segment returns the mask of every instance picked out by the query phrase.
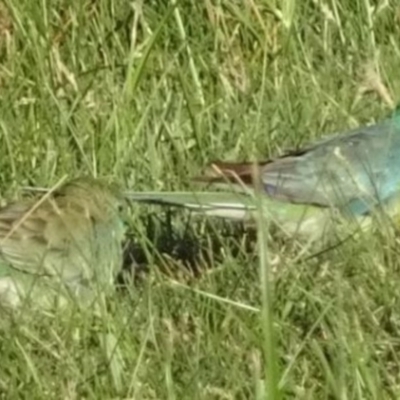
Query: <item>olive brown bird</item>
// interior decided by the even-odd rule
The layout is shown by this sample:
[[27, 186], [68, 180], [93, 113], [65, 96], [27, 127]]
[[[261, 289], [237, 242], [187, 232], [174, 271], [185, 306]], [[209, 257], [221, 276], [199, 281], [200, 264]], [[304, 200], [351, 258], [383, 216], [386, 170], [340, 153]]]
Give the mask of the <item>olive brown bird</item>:
[[34, 199], [30, 198], [10, 204], [0, 210], [0, 306], [14, 308], [24, 304], [29, 308], [33, 307], [48, 308], [57, 305], [64, 305], [70, 300], [82, 304], [89, 304], [97, 295], [111, 287], [115, 276], [122, 265], [122, 241], [124, 237], [124, 226], [119, 214], [119, 208], [123, 200], [116, 188], [106, 185], [103, 181], [89, 178], [79, 178], [63, 185], [58, 189], [45, 193]]

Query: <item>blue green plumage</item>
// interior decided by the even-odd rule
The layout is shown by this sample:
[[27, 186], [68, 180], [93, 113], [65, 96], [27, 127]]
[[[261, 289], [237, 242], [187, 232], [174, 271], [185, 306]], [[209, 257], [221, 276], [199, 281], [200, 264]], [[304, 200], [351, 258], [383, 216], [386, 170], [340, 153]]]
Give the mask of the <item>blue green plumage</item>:
[[383, 203], [399, 193], [400, 189], [400, 117], [396, 116], [375, 125], [355, 129], [342, 135], [328, 138], [302, 149], [261, 165], [261, 179], [264, 190], [271, 197], [294, 203], [310, 204], [323, 207], [328, 207], [332, 206], [340, 208], [346, 207], [355, 215], [367, 213], [371, 207], [379, 203]]
[[169, 204], [187, 207], [208, 214], [229, 218], [253, 216], [256, 209], [256, 203], [251, 201], [255, 186], [261, 189], [263, 196], [263, 209], [267, 216], [291, 232], [300, 231], [307, 233], [319, 231], [332, 213], [348, 217], [363, 219], [367, 218], [381, 205], [385, 206], [389, 214], [397, 213], [400, 196], [400, 114], [396, 111], [392, 116], [374, 125], [360, 127], [341, 134], [335, 134], [297, 150], [288, 152], [282, 156], [261, 162], [250, 163], [213, 162], [204, 174], [194, 180], [224, 188], [224, 192], [174, 192], [126, 193], [131, 199], [149, 203]]

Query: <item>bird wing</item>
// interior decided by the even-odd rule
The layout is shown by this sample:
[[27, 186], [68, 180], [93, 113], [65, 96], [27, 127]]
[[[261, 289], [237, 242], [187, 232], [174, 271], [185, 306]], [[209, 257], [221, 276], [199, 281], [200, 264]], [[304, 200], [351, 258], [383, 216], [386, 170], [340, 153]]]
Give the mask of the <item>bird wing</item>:
[[398, 193], [400, 181], [400, 126], [396, 120], [390, 120], [383, 123], [368, 127], [356, 129], [344, 135], [320, 142], [296, 155], [290, 155], [268, 164], [262, 169], [262, 180], [266, 191], [273, 196], [281, 197], [291, 202], [315, 204], [322, 206], [348, 207], [356, 213], [362, 213], [368, 210], [372, 204], [385, 201], [390, 197]]
[[81, 274], [86, 255], [83, 250], [85, 241], [89, 234], [90, 225], [89, 221], [70, 212], [67, 219], [64, 210], [57, 207], [56, 203], [51, 200], [47, 200], [38, 206], [32, 201], [11, 204], [0, 210], [0, 257], [13, 267], [22, 271], [43, 275], [59, 275], [71, 279]]

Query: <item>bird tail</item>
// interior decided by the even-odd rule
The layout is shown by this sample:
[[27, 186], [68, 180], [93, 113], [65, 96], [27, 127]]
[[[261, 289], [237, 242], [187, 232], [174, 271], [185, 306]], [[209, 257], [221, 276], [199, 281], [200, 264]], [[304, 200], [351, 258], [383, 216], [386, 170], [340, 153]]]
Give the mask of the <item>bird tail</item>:
[[230, 219], [243, 220], [250, 219], [256, 209], [256, 205], [253, 198], [244, 194], [232, 192], [149, 192], [134, 192], [126, 191], [123, 195], [130, 200], [143, 203], [179, 207], [188, 209], [196, 213], [200, 213], [208, 216], [212, 216]]
[[316, 237], [321, 234], [325, 226], [325, 221], [327, 216], [326, 209], [315, 207], [296, 204], [284, 203], [270, 198], [266, 196], [255, 196], [234, 192], [125, 192], [124, 195], [129, 199], [136, 202], [142, 202], [148, 204], [153, 204], [185, 208], [195, 213], [211, 217], [217, 217], [230, 220], [235, 220], [247, 222], [253, 222], [257, 219], [262, 218], [276, 226], [283, 232], [289, 235], [298, 234], [312, 237]]
[[209, 184], [214, 188], [223, 189], [225, 191], [189, 192], [144, 192], [140, 193], [132, 192], [126, 192], [126, 197], [134, 201], [152, 204], [176, 206], [188, 209], [194, 212], [201, 213], [210, 216], [233, 219], [245, 220], [251, 218], [257, 208], [254, 196], [254, 185], [258, 172], [259, 168], [263, 163], [256, 164], [251, 162], [239, 163], [216, 161], [208, 166], [202, 175], [196, 176], [191, 180], [196, 183]]

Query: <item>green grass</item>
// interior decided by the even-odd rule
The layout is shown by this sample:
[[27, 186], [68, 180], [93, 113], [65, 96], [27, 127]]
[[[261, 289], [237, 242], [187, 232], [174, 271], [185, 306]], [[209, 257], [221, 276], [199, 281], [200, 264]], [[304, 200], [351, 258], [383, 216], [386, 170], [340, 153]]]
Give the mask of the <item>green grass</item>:
[[[0, 189], [2, 200], [15, 198], [21, 185], [53, 185], [66, 174], [71, 177], [86, 174], [109, 177], [134, 190], [169, 190], [187, 188], [189, 181], [210, 159], [262, 159], [327, 134], [378, 120], [390, 112], [389, 106], [374, 92], [363, 92], [363, 71], [368, 64], [376, 68], [392, 94], [399, 93], [400, 7], [394, 2], [373, 2], [368, 0], [246, 1], [166, 1], [126, 2], [117, 0], [36, 2], [25, 0], [6, 0], [0, 4]], [[220, 225], [207, 230], [201, 221], [190, 225], [213, 267], [193, 277], [165, 256], [155, 256], [145, 236], [149, 233], [149, 221], [158, 220], [159, 209], [130, 207], [130, 235], [147, 251], [150, 272], [140, 284], [118, 292], [110, 302], [110, 311], [98, 319], [89, 310], [58, 315], [35, 315], [9, 322], [0, 335], [0, 397], [6, 399], [116, 399], [369, 399], [400, 398], [400, 307], [398, 238], [383, 228], [313, 257], [299, 256], [299, 243], [269, 239], [261, 228], [262, 250], [249, 250], [240, 236], [235, 247], [228, 238], [218, 238]], [[189, 218], [179, 211], [173, 218], [173, 227], [181, 232]]]

